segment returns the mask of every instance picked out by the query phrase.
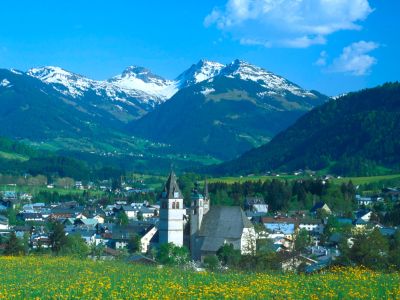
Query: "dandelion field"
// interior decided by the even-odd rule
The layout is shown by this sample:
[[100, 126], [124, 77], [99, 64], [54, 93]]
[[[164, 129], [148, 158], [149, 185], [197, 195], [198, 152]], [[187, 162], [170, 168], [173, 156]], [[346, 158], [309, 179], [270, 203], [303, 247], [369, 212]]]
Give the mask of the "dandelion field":
[[133, 265], [114, 261], [102, 262], [84, 261], [67, 258], [35, 257], [0, 257], [0, 268], [2, 276], [0, 283], [0, 299], [224, 299], [382, 299], [400, 299], [400, 273], [383, 274], [361, 268], [337, 269], [325, 274], [305, 275], [283, 274], [267, 274], [207, 273], [203, 272], [197, 273], [175, 269]]

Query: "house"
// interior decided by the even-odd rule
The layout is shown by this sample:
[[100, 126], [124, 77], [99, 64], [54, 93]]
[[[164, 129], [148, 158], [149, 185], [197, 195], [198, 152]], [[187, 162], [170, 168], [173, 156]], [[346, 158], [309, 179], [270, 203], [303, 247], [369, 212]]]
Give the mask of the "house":
[[356, 195], [356, 201], [358, 205], [358, 206], [362, 206], [362, 205], [366, 206], [370, 206], [379, 201], [383, 201], [383, 198], [378, 196], [372, 196], [364, 197], [360, 195]]
[[360, 210], [356, 212], [356, 219], [359, 220], [361, 219], [362, 220], [366, 222], [368, 222], [370, 221], [373, 214], [371, 210], [367, 209], [368, 210]]
[[17, 216], [17, 218], [25, 222], [43, 222], [44, 220], [44, 219], [41, 213], [27, 212], [22, 212], [24, 213], [19, 213]]
[[382, 189], [382, 195], [385, 197], [389, 198], [392, 202], [399, 201], [400, 199], [400, 189], [398, 188], [386, 188]]
[[111, 239], [110, 244], [113, 248], [118, 249], [126, 248], [130, 239], [136, 235], [142, 238], [145, 236], [147, 237], [143, 241], [143, 246], [147, 249], [151, 239], [155, 232], [150, 230], [155, 226], [141, 223], [132, 224], [119, 226], [113, 226], [111, 235]]
[[156, 208], [149, 206], [150, 207], [144, 206], [142, 206], [139, 211], [138, 213], [142, 216], [142, 218], [146, 220], [147, 219], [151, 218], [159, 214]]
[[325, 227], [321, 219], [301, 219], [298, 221], [298, 225], [299, 229], [304, 229], [311, 233], [320, 234], [322, 234], [324, 230], [324, 226]]
[[350, 225], [350, 227], [353, 223], [353, 220], [350, 218], [341, 217], [337, 217], [336, 220], [339, 225], [342, 226]]
[[281, 267], [284, 272], [293, 272], [297, 271], [300, 266], [301, 265], [310, 266], [310, 265], [318, 263], [318, 261], [312, 259], [301, 255], [289, 254], [286, 259], [282, 260]]
[[265, 228], [271, 233], [280, 233], [286, 235], [293, 235], [295, 231], [296, 227], [298, 223], [298, 220], [293, 218], [277, 217], [265, 217], [261, 219], [263, 224]]
[[9, 222], [8, 218], [2, 215], [0, 215], [0, 230], [8, 230], [9, 228]]
[[49, 218], [53, 220], [62, 220], [75, 217], [75, 212], [73, 209], [67, 208], [60, 208], [56, 207], [58, 208], [53, 208], [50, 213]]
[[47, 249], [51, 247], [51, 241], [48, 235], [42, 234], [34, 234], [36, 235], [32, 235], [30, 240], [31, 244], [31, 246], [33, 249], [37, 249], [42, 248]]
[[387, 227], [383, 227], [379, 228], [380, 233], [384, 236], [390, 237], [394, 236], [397, 230], [398, 230], [397, 228]]
[[139, 210], [139, 209], [130, 205], [117, 205], [113, 207], [113, 214], [116, 214], [120, 212], [124, 212], [127, 215], [128, 219], [135, 219], [137, 218], [137, 214]]
[[147, 253], [150, 249], [150, 247], [151, 241], [157, 232], [158, 230], [156, 226], [151, 226], [146, 230], [140, 240], [141, 244], [141, 252], [143, 253]]
[[97, 219], [87, 219], [89, 218], [83, 219], [78, 219], [80, 218], [76, 219], [75, 218], [74, 225], [77, 227], [84, 229], [91, 230], [95, 230], [96, 226], [98, 223]]
[[99, 214], [95, 214], [93, 217], [93, 220], [94, 218], [97, 222], [98, 223], [103, 224], [105, 221], [105, 219], [103, 215]]
[[135, 254], [133, 255], [132, 255], [126, 260], [130, 263], [138, 264], [153, 265], [157, 265], [158, 263], [154, 260], [150, 258], [140, 254]]
[[315, 204], [310, 211], [312, 214], [316, 214], [319, 212], [317, 211], [322, 211], [326, 213], [327, 214], [332, 214], [332, 212], [331, 210], [325, 202], [319, 202]]
[[5, 191], [2, 196], [1, 203], [0, 203], [8, 208], [12, 208], [15, 209], [20, 203], [20, 202], [17, 196], [17, 193], [13, 191]]
[[247, 197], [245, 200], [245, 209], [246, 211], [250, 211], [258, 213], [267, 214], [268, 212], [268, 206], [265, 202], [263, 198], [259, 197]]
[[77, 235], [81, 237], [85, 242], [85, 243], [90, 246], [96, 244], [96, 231], [94, 230], [83, 230], [79, 229], [69, 234], [73, 235]]

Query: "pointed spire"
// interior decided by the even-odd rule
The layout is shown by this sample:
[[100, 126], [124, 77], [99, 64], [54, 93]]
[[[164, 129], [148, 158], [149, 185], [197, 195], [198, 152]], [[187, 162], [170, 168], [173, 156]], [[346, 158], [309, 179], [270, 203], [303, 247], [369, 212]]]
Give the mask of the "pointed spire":
[[164, 190], [163, 196], [164, 198], [173, 199], [179, 199], [183, 198], [182, 195], [182, 194], [177, 183], [176, 176], [174, 172], [172, 170], [165, 185]]
[[205, 178], [204, 193], [204, 199], [209, 199], [208, 185], [207, 178]]

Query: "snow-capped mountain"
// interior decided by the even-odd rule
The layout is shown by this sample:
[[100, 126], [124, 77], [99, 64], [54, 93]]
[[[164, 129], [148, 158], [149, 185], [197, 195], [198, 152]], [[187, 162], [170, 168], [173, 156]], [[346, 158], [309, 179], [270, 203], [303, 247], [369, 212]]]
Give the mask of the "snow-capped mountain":
[[212, 81], [214, 77], [221, 76], [232, 78], [239, 78], [243, 80], [252, 81], [258, 83], [267, 90], [265, 94], [272, 95], [277, 95], [284, 96], [290, 93], [297, 96], [304, 97], [315, 97], [315, 94], [302, 88], [286, 79], [282, 77], [257, 66], [251, 64], [237, 59], [226, 65], [216, 62], [205, 60], [200, 60], [197, 64], [193, 64], [190, 68], [177, 77], [176, 81], [176, 85], [181, 89], [207, 80]]
[[133, 91], [141, 91], [147, 94], [152, 96], [157, 99], [167, 99], [174, 95], [177, 90], [176, 85], [174, 81], [165, 79], [160, 76], [154, 74], [149, 70], [145, 68], [137, 66], [130, 66], [124, 70], [122, 74], [116, 76], [108, 80], [107, 82], [129, 94]]
[[311, 92], [304, 89], [280, 76], [276, 75], [261, 68], [239, 60], [236, 60], [225, 66], [221, 64], [207, 61], [201, 61], [189, 69], [177, 78], [178, 86], [182, 87], [173, 97], [141, 118], [132, 122], [127, 126], [132, 134], [160, 142], [170, 144], [180, 150], [195, 153], [211, 155], [220, 159], [232, 159], [243, 152], [267, 142], [276, 134], [291, 125], [298, 118], [316, 106], [325, 102], [327, 97], [316, 92]]
[[54, 88], [58, 91], [64, 94], [69, 96], [76, 97], [83, 96], [86, 91], [92, 88], [96, 88], [98, 86], [97, 82], [89, 79], [82, 76], [65, 70], [59, 67], [51, 66], [45, 66], [47, 67], [33, 68], [27, 71], [27, 74], [31, 76], [39, 79], [44, 82], [48, 84], [54, 84]]
[[37, 78], [82, 107], [86, 110], [99, 109], [111, 114], [115, 118], [125, 123], [143, 116], [171, 98], [179, 91], [195, 85], [206, 83], [205, 90], [200, 91], [204, 96], [214, 92], [213, 81], [222, 77], [241, 80], [245, 82], [249, 81], [257, 84], [257, 98], [261, 99], [278, 98], [296, 97], [301, 98], [311, 106], [317, 105], [312, 101], [320, 96], [316, 93], [308, 91], [280, 76], [244, 61], [236, 60], [226, 65], [208, 60], [200, 60], [178, 76], [175, 80], [166, 79], [153, 73], [148, 69], [138, 66], [129, 66], [122, 73], [107, 80], [93, 80], [81, 75], [67, 71], [59, 67], [50, 66], [30, 69], [27, 75]]
[[201, 82], [209, 79], [215, 76], [219, 75], [220, 71], [224, 68], [223, 64], [206, 60], [200, 60], [197, 64], [193, 64], [190, 68], [177, 77], [176, 81], [176, 85], [181, 89]]
[[279, 95], [284, 96], [288, 93], [291, 93], [297, 96], [304, 97], [311, 97], [316, 96], [311, 92], [304, 89], [282, 77], [275, 74], [257, 66], [251, 64], [247, 62], [243, 61], [237, 59], [220, 70], [218, 76], [224, 76], [232, 78], [239, 78], [243, 80], [248, 80], [256, 82], [268, 90], [266, 93], [271, 95], [275, 94]]
[[27, 74], [37, 78], [48, 84], [52, 84], [56, 90], [64, 94], [76, 98], [83, 97], [85, 93], [91, 90], [98, 96], [107, 97], [113, 101], [123, 102], [127, 104], [133, 100], [129, 98], [134, 98], [135, 102], [140, 101], [153, 107], [162, 102], [171, 96], [167, 88], [174, 83], [164, 79], [159, 76], [153, 74], [144, 68], [132, 66], [127, 68], [121, 75], [118, 75], [109, 80], [101, 81], [93, 80], [77, 74], [70, 72], [58, 67], [48, 66], [49, 67], [34, 68], [29, 70]]

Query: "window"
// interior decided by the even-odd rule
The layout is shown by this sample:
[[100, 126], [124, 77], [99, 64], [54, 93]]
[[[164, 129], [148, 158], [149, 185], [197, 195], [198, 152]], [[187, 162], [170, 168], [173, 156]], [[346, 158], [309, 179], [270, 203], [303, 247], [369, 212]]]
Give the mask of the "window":
[[179, 209], [179, 202], [176, 202], [176, 209]]
[[175, 209], [175, 202], [173, 202], [172, 205], [172, 209]]

